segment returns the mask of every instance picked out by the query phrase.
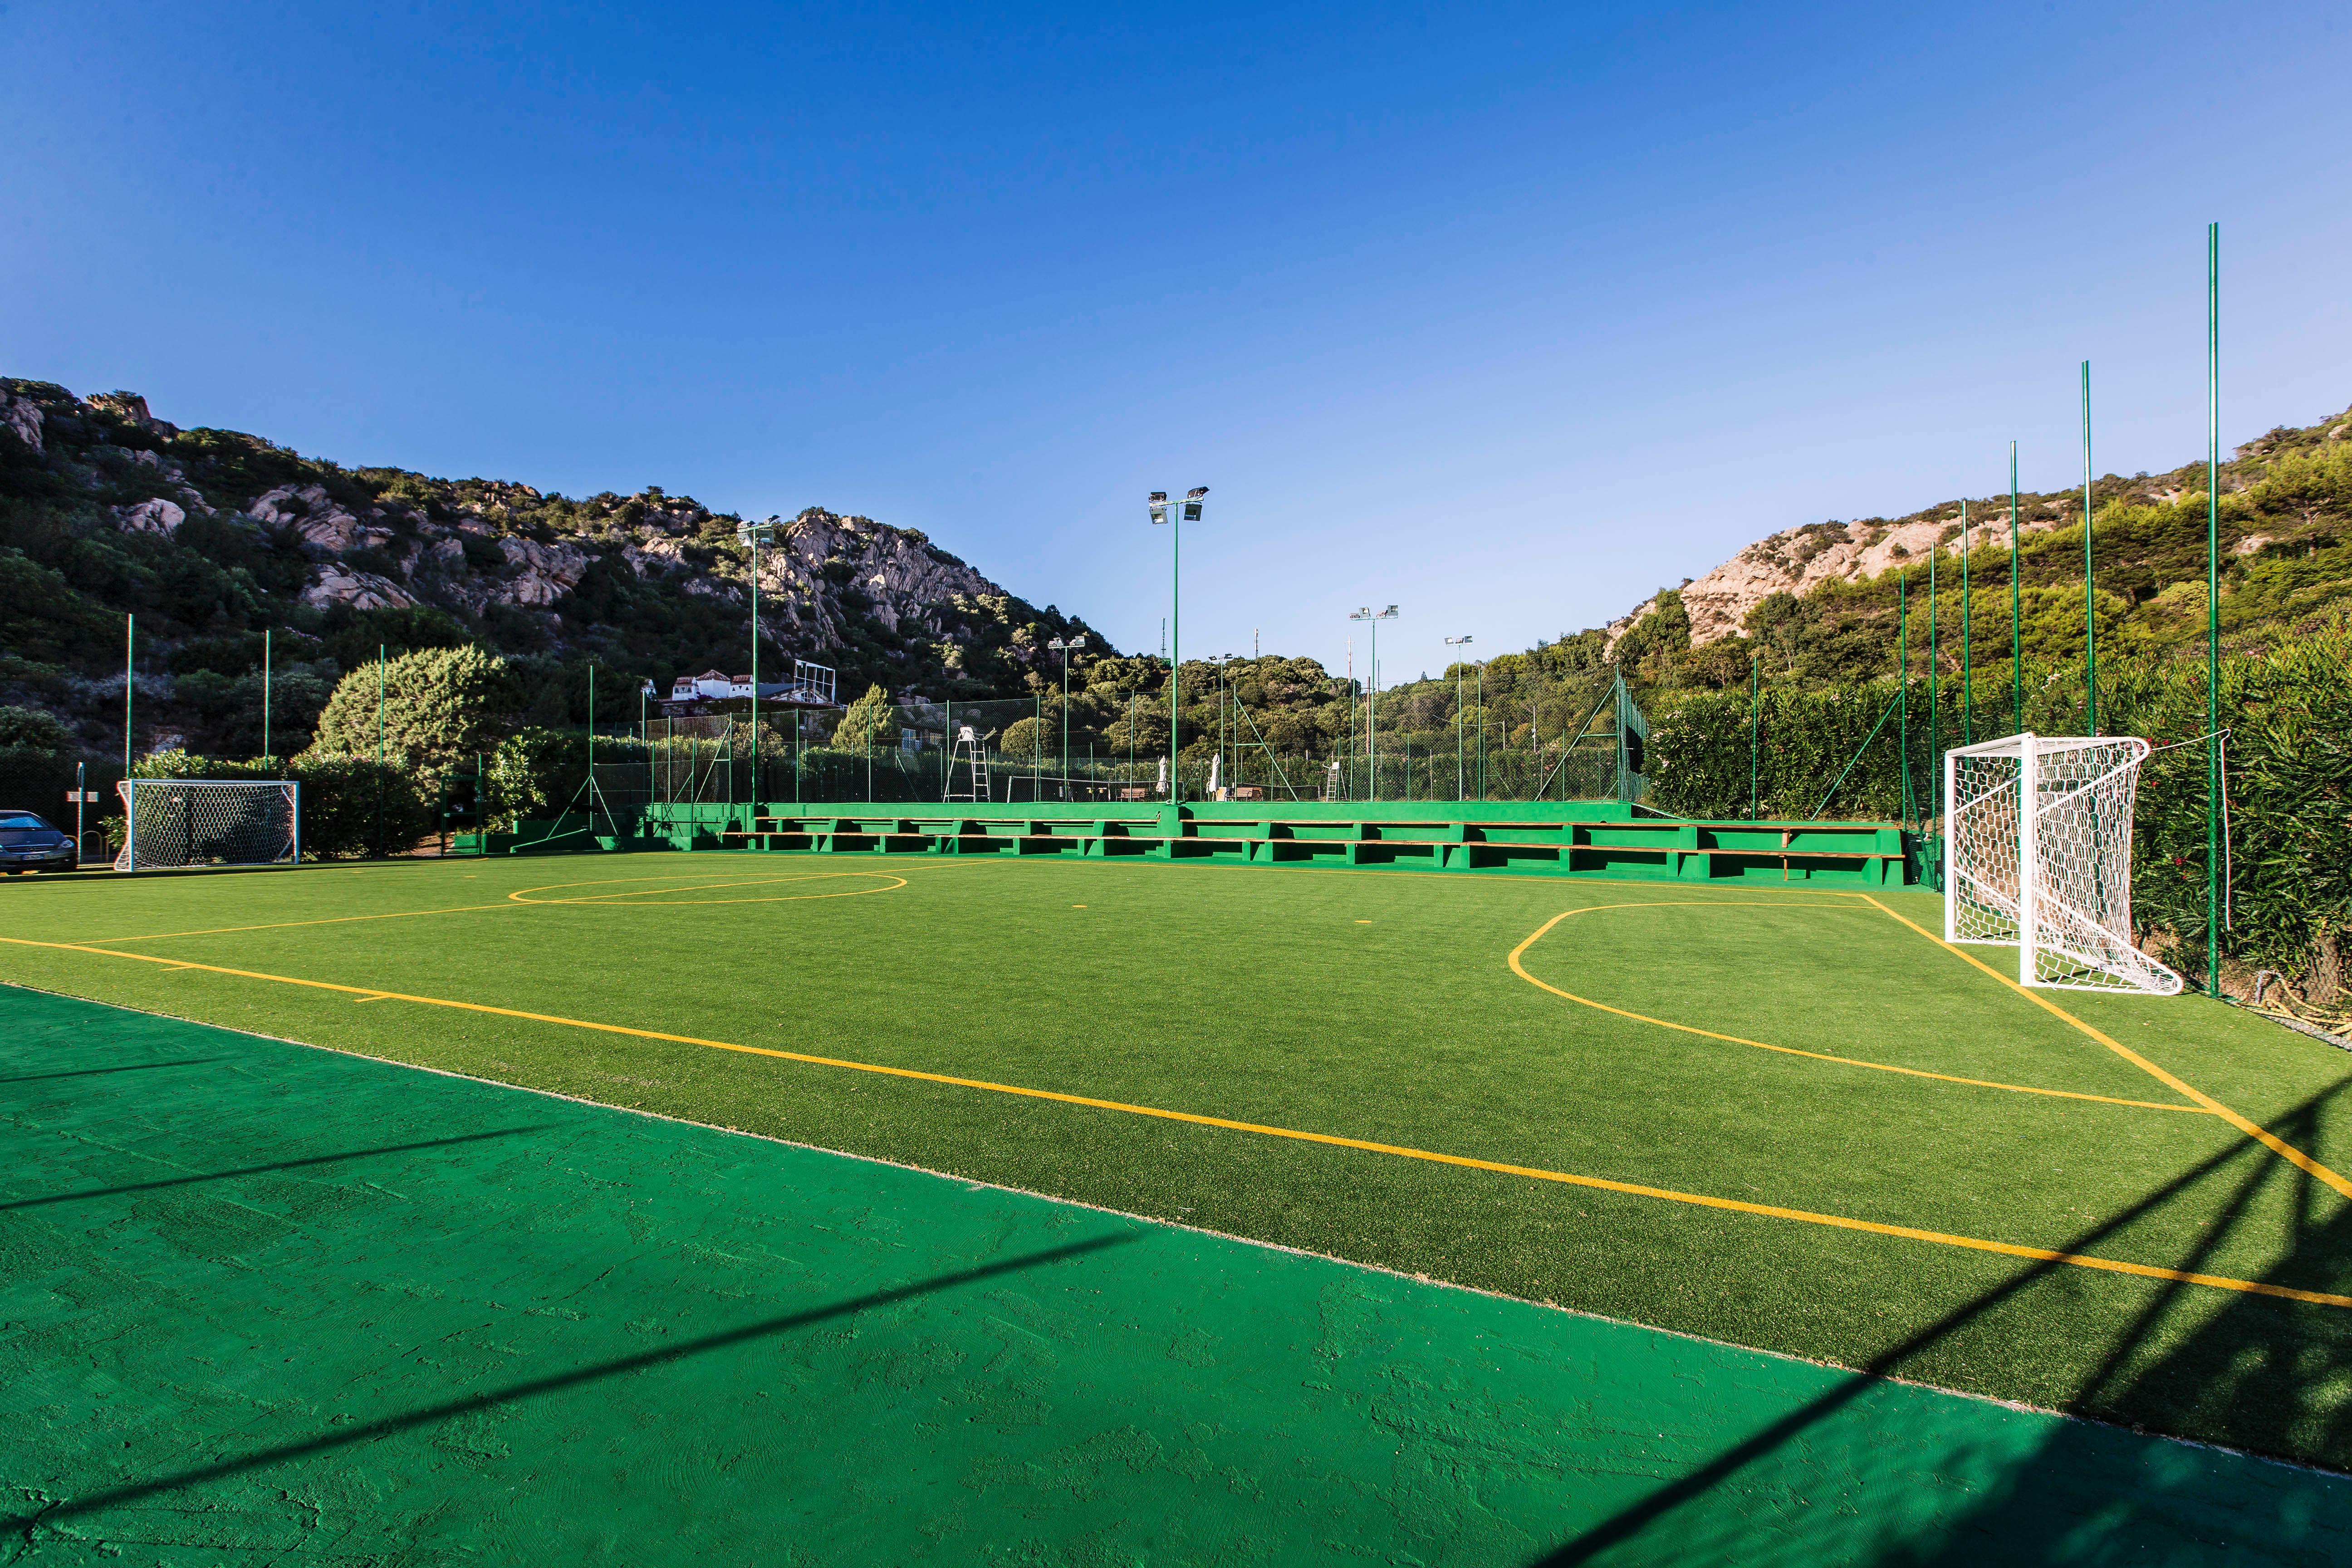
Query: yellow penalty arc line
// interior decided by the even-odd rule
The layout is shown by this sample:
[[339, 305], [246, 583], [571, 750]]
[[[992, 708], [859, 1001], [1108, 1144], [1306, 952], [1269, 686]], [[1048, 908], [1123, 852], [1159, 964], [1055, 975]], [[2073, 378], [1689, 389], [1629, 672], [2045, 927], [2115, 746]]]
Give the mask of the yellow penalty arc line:
[[[1633, 902], [1586, 907], [1563, 911], [1546, 922], [1512, 950], [1507, 958], [1508, 967], [1523, 980], [1555, 995], [1611, 1015], [1689, 1035], [1815, 1060], [1962, 1085], [2142, 1109], [2196, 1114], [2212, 1114], [2209, 1106], [2148, 1101], [1975, 1079], [1780, 1046], [1692, 1026], [1616, 1007], [1570, 992], [1533, 976], [1521, 963], [1522, 955], [1560, 922], [1573, 915], [1609, 910], [1664, 907], [1732, 908], [1732, 900], [1676, 900]], [[1770, 908], [1777, 900], [1761, 900]]]
[[338, 993], [367, 1000], [399, 1001], [991, 1092], [1351, 1150], [1724, 1211], [1752, 1215], [2101, 1271], [2197, 1285], [2331, 1307], [2352, 1308], [2352, 1297], [1884, 1223], [1345, 1137], [1044, 1089], [471, 1003], [229, 968], [78, 944], [0, 936], [7, 944], [80, 952]]
[[2347, 1198], [2352, 1200], [2352, 1181], [2324, 1164], [2100, 1030], [1955, 945], [1948, 942], [1866, 893], [1864, 900], [2089, 1037], [2171, 1089], [2200, 1105]]

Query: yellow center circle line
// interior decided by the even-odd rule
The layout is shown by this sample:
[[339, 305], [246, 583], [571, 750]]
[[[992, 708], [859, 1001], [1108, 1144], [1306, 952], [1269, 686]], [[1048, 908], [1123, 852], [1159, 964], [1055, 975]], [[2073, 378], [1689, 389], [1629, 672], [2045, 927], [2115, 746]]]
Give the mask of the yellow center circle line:
[[[540, 899], [530, 894], [627, 882], [670, 881], [671, 878], [593, 879], [572, 883], [545, 885], [509, 892], [507, 899], [515, 903], [547, 906], [649, 907], [668, 906], [699, 907], [755, 902], [798, 901], [846, 897], [898, 890], [908, 885], [905, 879], [887, 872], [858, 871], [801, 872], [736, 878], [715, 882], [640, 889], [625, 887], [617, 891], [571, 898]], [[824, 892], [746, 898], [698, 900], [663, 898], [655, 895], [734, 889], [850, 878], [877, 879], [885, 885]]]

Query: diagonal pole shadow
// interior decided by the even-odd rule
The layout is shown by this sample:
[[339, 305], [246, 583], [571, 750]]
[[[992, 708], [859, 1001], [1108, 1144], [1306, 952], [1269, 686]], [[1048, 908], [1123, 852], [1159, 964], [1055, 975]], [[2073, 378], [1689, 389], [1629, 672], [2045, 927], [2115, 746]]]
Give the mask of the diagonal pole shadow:
[[446, 1147], [541, 1131], [549, 1123], [465, 1134], [309, 1157], [213, 1173], [206, 1173], [102, 1188], [58, 1194], [0, 1203], [0, 1212], [233, 1179], [247, 1176], [320, 1166], [377, 1156]]
[[1142, 1231], [1101, 1236], [721, 1331], [667, 1347], [534, 1379], [163, 1476], [59, 1501], [29, 1513], [0, 1519], [0, 1530], [14, 1531], [65, 1518], [85, 1515], [152, 1496], [379, 1439], [489, 1407], [560, 1392], [844, 1317], [1142, 1240]]
[[14, 1084], [208, 1064], [226, 1058], [187, 1058], [110, 1068], [89, 1068], [26, 1075], [0, 1079], [0, 1084]]
[[[1663, 1487], [1532, 1563], [1531, 1568], [1571, 1568], [1630, 1539], [1681, 1505], [1708, 1492], [1742, 1469], [1853, 1404], [1907, 1361], [2032, 1286], [2070, 1266], [2057, 1259], [2039, 1260], [1864, 1363], [1841, 1385], [1738, 1442], [1699, 1468]], [[2249, 1156], [2268, 1152], [2252, 1140], [2237, 1140], [2143, 1196], [2129, 1206], [2052, 1249], [2081, 1254], [2168, 1203], [2207, 1176]], [[2314, 1095], [2277, 1121], [2315, 1115], [2318, 1107], [2352, 1083], [2348, 1078]]]
[[[2097, 1405], [2101, 1394], [2116, 1383], [2137, 1350], [2194, 1286], [2183, 1280], [2160, 1280], [2147, 1302], [2125, 1331], [2117, 1335], [2089, 1378], [2084, 1381], [2070, 1401], [2077, 1408]], [[2172, 1265], [2182, 1272], [2201, 1272], [2263, 1189], [2279, 1173], [2276, 1166], [2258, 1165], [2248, 1170], [2185, 1255]], [[2310, 1101], [2297, 1112], [2280, 1120], [2280, 1134], [2301, 1148], [2314, 1147], [2320, 1130]], [[2306, 1171], [2290, 1168], [2298, 1191], [2298, 1237], [2316, 1229], [2310, 1213], [2310, 1195], [2317, 1184]]]

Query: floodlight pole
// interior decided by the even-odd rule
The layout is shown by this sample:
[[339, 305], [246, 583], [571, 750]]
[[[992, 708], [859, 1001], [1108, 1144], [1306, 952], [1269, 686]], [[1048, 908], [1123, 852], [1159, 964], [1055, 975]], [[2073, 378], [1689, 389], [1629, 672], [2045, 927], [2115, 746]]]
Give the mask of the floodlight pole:
[[[1457, 682], [1456, 726], [1457, 730], [1457, 800], [1467, 799], [1465, 772], [1464, 723], [1462, 658], [1458, 658], [1454, 660]], [[1465, 635], [1458, 637], [1450, 637], [1443, 639], [1449, 647], [1466, 647], [1474, 641], [1473, 637]]]
[[2081, 364], [2084, 505], [2084, 544], [2085, 571], [2086, 720], [2088, 735], [2095, 739], [2098, 736], [2096, 680], [2095, 569], [2093, 544], [2093, 473], [2090, 383], [2090, 363], [2086, 360]]
[[2222, 854], [2221, 828], [2224, 784], [2219, 724], [2220, 681], [2218, 588], [2218, 222], [2209, 225], [2209, 323], [2208, 626], [2208, 704], [2207, 937], [2207, 989], [2210, 996], [2221, 996], [2221, 913], [2218, 876]]
[[1070, 776], [1068, 771], [1069, 749], [1069, 724], [1067, 702], [1069, 659], [1072, 651], [1086, 647], [1086, 639], [1083, 636], [1067, 639], [1058, 638], [1049, 639], [1048, 648], [1058, 652], [1061, 657], [1062, 692], [1061, 713], [1061, 772], [1065, 798], [1068, 794]]
[[[751, 826], [756, 829], [760, 787], [759, 723], [761, 627], [760, 621], [760, 574], [761, 544], [772, 542], [782, 525], [778, 514], [772, 514], [761, 522], [738, 525], [738, 539], [750, 544], [751, 552], [751, 708], [750, 715], [751, 740], [752, 778], [751, 789]], [[732, 767], [730, 763], [730, 798]]]
[[1151, 491], [1148, 503], [1152, 524], [1167, 523], [1171, 529], [1171, 615], [1170, 624], [1171, 719], [1170, 804], [1181, 803], [1180, 755], [1181, 748], [1181, 521], [1201, 521], [1207, 487], [1199, 486], [1188, 492], [1181, 500], [1171, 502], [1165, 491]]
[[263, 759], [266, 763], [274, 757], [271, 742], [272, 634], [270, 628], [265, 628], [265, 676], [263, 694]]
[[1349, 619], [1370, 623], [1370, 632], [1369, 656], [1368, 715], [1368, 783], [1367, 800], [1377, 800], [1377, 690], [1378, 687], [1377, 627], [1380, 621], [1397, 618], [1399, 607], [1392, 604], [1378, 613], [1366, 605], [1349, 614]]

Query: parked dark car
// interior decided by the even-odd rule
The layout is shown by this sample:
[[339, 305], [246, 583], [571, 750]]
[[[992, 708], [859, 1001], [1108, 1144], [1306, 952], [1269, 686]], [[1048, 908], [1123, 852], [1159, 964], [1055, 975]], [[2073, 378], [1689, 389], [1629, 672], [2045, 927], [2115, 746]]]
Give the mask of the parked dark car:
[[12, 876], [25, 870], [71, 871], [78, 864], [78, 852], [70, 836], [61, 831], [35, 813], [0, 808], [0, 869]]

